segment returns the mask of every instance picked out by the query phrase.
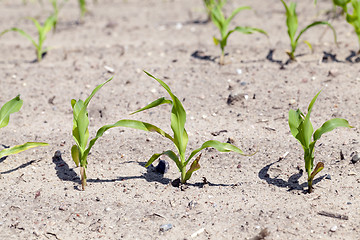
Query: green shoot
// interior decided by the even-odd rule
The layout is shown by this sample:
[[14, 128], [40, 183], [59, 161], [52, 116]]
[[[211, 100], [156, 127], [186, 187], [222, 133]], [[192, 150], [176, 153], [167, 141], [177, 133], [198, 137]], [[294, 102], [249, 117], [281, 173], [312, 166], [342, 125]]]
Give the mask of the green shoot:
[[[320, 25], [325, 25], [329, 26], [332, 30], [334, 35], [334, 40], [336, 44], [336, 34], [335, 30], [331, 24], [329, 22], [325, 21], [316, 21], [308, 25], [300, 31], [300, 33], [295, 37], [298, 27], [298, 19], [296, 11], [296, 3], [292, 2], [288, 5], [283, 1], [285, 0], [281, 0], [285, 8], [286, 12], [286, 22], [288, 30], [288, 34], [290, 39], [291, 49], [291, 51], [287, 53], [292, 61], [296, 60], [295, 59], [295, 55], [294, 55], [296, 48], [297, 48], [299, 39], [302, 35], [305, 32], [309, 29], [315, 26]], [[312, 49], [311, 45], [310, 43], [306, 41], [306, 44]]]
[[79, 5], [80, 9], [81, 19], [84, 17], [88, 10], [87, 9], [86, 4], [86, 0], [78, 0]]
[[[347, 8], [343, 8], [344, 12], [346, 12], [346, 21], [353, 26], [356, 34], [358, 38], [359, 46], [358, 54], [359, 52], [360, 54], [360, 0], [351, 0], [352, 9], [352, 13], [351, 15], [347, 9]], [[346, 7], [346, 5], [344, 6]]]
[[44, 49], [43, 45], [46, 38], [47, 33], [53, 28], [55, 23], [56, 23], [56, 19], [53, 14], [51, 16], [47, 18], [44, 24], [42, 26], [36, 19], [32, 18], [28, 19], [32, 20], [37, 29], [38, 33], [38, 42], [37, 42], [27, 33], [21, 29], [17, 28], [13, 28], [5, 30], [4, 31], [0, 33], [0, 37], [6, 33], [12, 31], [17, 32], [26, 38], [32, 43], [36, 50], [37, 61], [40, 62], [48, 50], [48, 48]]
[[[19, 95], [14, 98], [3, 105], [0, 110], [0, 128], [2, 128], [8, 125], [10, 118], [10, 114], [14, 113], [19, 111], [22, 106], [23, 102], [24, 101], [20, 99], [20, 95]], [[47, 143], [37, 142], [28, 142], [26, 143], [21, 145], [17, 145], [12, 147], [3, 149], [0, 153], [0, 158], [10, 155], [18, 153], [26, 150], [32, 148], [40, 146], [44, 146], [48, 145]]]
[[305, 168], [308, 175], [308, 192], [310, 193], [312, 190], [312, 183], [315, 176], [320, 171], [324, 168], [324, 164], [322, 162], [318, 162], [314, 170], [314, 150], [316, 142], [318, 141], [323, 134], [331, 131], [338, 127], [344, 127], [353, 128], [349, 124], [347, 120], [339, 118], [334, 118], [325, 122], [323, 125], [314, 132], [312, 124], [310, 120], [310, 115], [314, 104], [317, 98], [321, 91], [313, 98], [308, 107], [308, 112], [305, 116], [298, 108], [297, 111], [291, 109], [289, 112], [289, 118], [288, 120], [290, 129], [293, 136], [299, 141], [303, 148], [304, 152]]
[[211, 18], [215, 26], [219, 29], [220, 33], [220, 38], [213, 37], [215, 45], [220, 45], [221, 52], [220, 61], [220, 65], [225, 65], [224, 58], [224, 51], [227, 44], [227, 39], [232, 33], [236, 31], [245, 34], [251, 34], [257, 32], [267, 35], [267, 33], [263, 30], [258, 28], [246, 27], [236, 26], [233, 30], [228, 30], [230, 23], [237, 14], [241, 11], [247, 9], [251, 9], [250, 7], [246, 6], [235, 9], [228, 18], [225, 17], [222, 9], [227, 0], [220, 0], [216, 2], [211, 0]]
[[207, 15], [208, 17], [207, 22], [211, 20], [211, 12], [212, 10], [215, 6], [215, 4], [219, 4], [223, 1], [225, 4], [226, 0], [203, 0], [203, 1]]
[[171, 128], [173, 132], [173, 136], [164, 132], [163, 130], [153, 125], [146, 123], [142, 123], [137, 121], [127, 120], [135, 124], [132, 126], [128, 125], [127, 127], [131, 127], [148, 131], [156, 132], [173, 142], [178, 154], [171, 150], [168, 150], [161, 153], [157, 153], [153, 154], [146, 164], [145, 167], [149, 166], [162, 155], [166, 155], [175, 162], [181, 174], [181, 183], [186, 183], [186, 181], [190, 179], [194, 171], [200, 169], [200, 155], [191, 163], [189, 168], [187, 171], [187, 166], [192, 158], [199, 152], [205, 148], [212, 147], [221, 152], [228, 152], [232, 151], [242, 155], [246, 155], [244, 152], [235, 146], [228, 143], [224, 143], [213, 140], [207, 141], [201, 145], [198, 149], [193, 150], [187, 158], [185, 158], [186, 149], [188, 141], [188, 135], [185, 129], [186, 115], [185, 109], [177, 97], [173, 94], [168, 85], [161, 80], [153, 76], [147, 72], [144, 72], [149, 76], [154, 79], [167, 91], [171, 98], [171, 100], [164, 97], [158, 99], [131, 114], [137, 113], [164, 104], [169, 104], [172, 106], [171, 113]]

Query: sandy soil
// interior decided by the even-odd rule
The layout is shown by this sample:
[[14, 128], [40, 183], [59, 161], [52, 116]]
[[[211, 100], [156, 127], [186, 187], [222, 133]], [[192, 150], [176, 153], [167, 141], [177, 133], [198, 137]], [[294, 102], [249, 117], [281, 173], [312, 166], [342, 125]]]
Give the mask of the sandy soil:
[[[261, 27], [269, 33], [269, 39], [260, 34], [246, 35], [235, 33], [229, 39], [225, 66], [218, 66], [219, 49], [213, 44], [212, 36], [218, 34], [214, 25], [198, 23], [206, 19], [201, 0], [134, 0], [126, 1], [104, 0], [98, 5], [89, 4], [91, 11], [80, 25], [77, 21], [80, 14], [75, 0], [67, 3], [60, 13], [57, 32], [48, 36], [46, 44], [52, 48], [41, 63], [30, 63], [35, 57], [33, 46], [26, 39], [15, 33], [9, 33], [0, 38], [0, 100], [1, 104], [19, 94], [25, 102], [21, 111], [12, 115], [10, 125], [2, 129], [1, 144], [14, 145], [30, 141], [45, 141], [51, 145], [11, 156], [0, 162], [0, 239], [347, 239], [360, 239], [360, 164], [351, 164], [351, 153], [360, 150], [359, 129], [338, 129], [326, 135], [317, 143], [315, 161], [323, 161], [326, 167], [317, 178], [313, 193], [307, 194], [301, 145], [291, 136], [286, 118], [290, 108], [305, 110], [309, 102], [318, 91], [323, 89], [313, 110], [312, 118], [315, 129], [331, 117], [345, 117], [355, 127], [360, 125], [360, 78], [359, 65], [346, 60], [358, 47], [357, 39], [351, 26], [339, 18], [331, 20], [338, 33], [338, 47], [334, 44], [331, 31], [323, 26], [310, 30], [303, 36], [313, 44], [314, 54], [302, 42], [297, 51], [299, 61], [280, 67], [287, 59], [286, 50], [290, 48], [286, 30], [284, 10], [280, 1], [229, 1], [227, 12], [240, 5], [251, 5], [255, 10], [242, 12], [236, 17], [234, 24]], [[129, 113], [160, 97], [168, 95], [158, 83], [144, 74], [143, 68], [167, 83], [183, 103], [187, 112], [188, 150], [195, 149], [207, 140], [231, 141], [248, 153], [259, 150], [254, 156], [245, 157], [232, 153], [220, 153], [210, 149], [203, 151], [200, 170], [193, 174], [186, 189], [174, 188], [170, 182], [180, 176], [176, 166], [172, 161], [169, 170], [164, 176], [143, 167], [151, 154], [174, 148], [169, 142], [155, 134], [120, 128], [111, 129], [93, 148], [88, 160], [88, 185], [86, 191], [81, 191], [79, 172], [70, 156], [70, 148], [75, 143], [71, 135], [72, 123], [71, 98], [86, 98], [94, 87], [114, 74], [114, 80], [100, 90], [89, 105], [90, 125], [90, 137], [94, 136], [99, 127], [126, 118], [136, 119], [154, 123], [170, 133], [170, 109], [168, 105], [129, 117]], [[24, 17], [31, 16], [44, 20], [52, 9], [48, 4], [31, 3], [24, 5], [19, 1], [1, 0], [0, 5], [0, 29], [17, 26], [35, 35], [34, 26]], [[325, 11], [331, 9], [331, 1], [320, 1], [316, 8], [310, 0], [298, 1], [300, 28], [317, 19], [329, 19]], [[336, 61], [328, 57], [326, 61], [321, 61], [326, 54], [336, 55]], [[163, 224], [171, 224], [172, 229], [161, 231]], [[273, 62], [266, 58], [273, 48]], [[112, 67], [115, 73], [109, 73], [104, 66]], [[61, 151], [61, 157], [53, 157], [56, 151]], [[198, 56], [208, 56], [211, 60], [202, 59]], [[229, 95], [233, 100], [229, 105]]]

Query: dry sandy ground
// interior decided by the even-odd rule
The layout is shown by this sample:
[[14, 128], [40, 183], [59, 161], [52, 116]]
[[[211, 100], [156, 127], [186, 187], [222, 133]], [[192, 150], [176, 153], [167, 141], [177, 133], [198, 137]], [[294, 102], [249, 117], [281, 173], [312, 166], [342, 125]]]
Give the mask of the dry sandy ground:
[[[266, 59], [270, 50], [274, 49], [273, 60], [285, 62], [288, 58], [285, 52], [289, 47], [283, 5], [278, 1], [257, 0], [251, 1], [229, 1], [227, 12], [240, 5], [250, 5], [256, 10], [240, 12], [233, 24], [261, 27], [268, 32], [269, 38], [259, 34], [245, 35], [235, 33], [229, 39], [225, 66], [218, 66], [219, 49], [213, 44], [212, 36], [219, 34], [212, 24], [201, 24], [206, 19], [201, 0], [104, 0], [98, 5], [89, 4], [91, 11], [82, 24], [77, 23], [79, 12], [76, 1], [69, 1], [60, 13], [57, 32], [48, 36], [46, 44], [52, 48], [41, 63], [30, 63], [35, 57], [33, 46], [26, 39], [15, 33], [9, 33], [0, 38], [0, 104], [20, 94], [25, 102], [20, 112], [12, 115], [9, 126], [1, 130], [1, 144], [14, 145], [30, 141], [45, 141], [51, 145], [11, 156], [0, 162], [0, 239], [347, 239], [360, 239], [360, 163], [351, 164], [351, 153], [360, 150], [359, 129], [338, 129], [323, 136], [317, 144], [315, 161], [324, 161], [325, 169], [318, 175], [313, 193], [307, 194], [301, 145], [291, 136], [286, 118], [290, 108], [299, 108], [306, 112], [307, 105], [315, 94], [322, 89], [312, 113], [313, 127], [318, 128], [325, 121], [333, 117], [347, 118], [354, 127], [360, 126], [360, 78], [359, 65], [345, 59], [358, 49], [357, 39], [351, 26], [339, 18], [331, 20], [338, 33], [338, 48], [333, 41], [331, 31], [325, 27], [310, 30], [303, 36], [313, 44], [314, 54], [302, 42], [298, 49], [298, 61], [280, 68], [280, 64]], [[180, 176], [174, 163], [170, 161], [170, 170], [163, 176], [143, 166], [152, 154], [175, 148], [159, 135], [121, 128], [112, 129], [96, 143], [88, 159], [88, 185], [85, 192], [80, 190], [79, 171], [70, 157], [70, 148], [75, 143], [71, 135], [72, 123], [71, 98], [86, 98], [94, 87], [114, 74], [114, 79], [100, 90], [89, 105], [91, 138], [101, 126], [126, 118], [142, 120], [155, 124], [170, 132], [170, 107], [166, 106], [130, 116], [131, 112], [160, 97], [168, 95], [158, 83], [144, 74], [143, 68], [167, 83], [183, 103], [187, 111], [188, 151], [195, 149], [207, 140], [231, 141], [248, 153], [259, 150], [254, 156], [245, 157], [232, 153], [222, 153], [209, 149], [203, 151], [200, 170], [192, 176], [186, 189], [174, 188], [170, 182]], [[45, 0], [43, 6], [35, 2], [23, 6], [22, 1], [1, 0], [0, 5], [0, 29], [17, 26], [35, 34], [34, 27], [25, 17], [30, 16], [45, 19], [52, 8]], [[320, 1], [316, 8], [311, 0], [305, 0], [298, 4], [300, 28], [317, 19], [328, 19], [327, 10], [331, 9], [331, 1]], [[337, 61], [322, 62], [325, 53], [336, 55]], [[165, 231], [160, 230], [163, 224], [171, 224], [172, 228]], [[236, 97], [232, 104], [228, 104], [229, 95]], [[62, 158], [52, 158], [58, 149]], [[198, 55], [207, 56], [215, 61], [201, 59]], [[112, 67], [115, 73], [109, 73], [104, 66]], [[325, 217], [322, 212], [333, 214]]]

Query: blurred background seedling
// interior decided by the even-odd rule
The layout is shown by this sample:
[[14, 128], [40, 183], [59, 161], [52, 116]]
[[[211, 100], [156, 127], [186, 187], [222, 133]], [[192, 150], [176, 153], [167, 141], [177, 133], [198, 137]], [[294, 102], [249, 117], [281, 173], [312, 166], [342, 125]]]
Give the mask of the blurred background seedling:
[[210, 8], [210, 13], [211, 19], [215, 26], [219, 29], [220, 33], [220, 38], [213, 37], [215, 45], [219, 45], [221, 50], [220, 61], [219, 60], [220, 65], [225, 65], [224, 58], [225, 48], [227, 44], [227, 40], [232, 33], [236, 31], [245, 34], [252, 34], [256, 32], [261, 33], [267, 35], [267, 33], [263, 30], [258, 28], [237, 26], [233, 30], [228, 30], [230, 24], [233, 19], [239, 12], [243, 10], [247, 10], [252, 9], [248, 6], [240, 7], [234, 10], [228, 18], [226, 18], [223, 12], [223, 8], [227, 1], [223, 0], [213, 1], [209, 0], [207, 7]]
[[45, 55], [49, 49], [48, 48], [44, 48], [44, 43], [46, 39], [48, 32], [53, 28], [56, 23], [57, 20], [54, 15], [50, 15], [45, 21], [43, 25], [42, 25], [34, 18], [29, 17], [28, 19], [30, 19], [34, 24], [37, 30], [38, 36], [38, 41], [36, 41], [33, 37], [23, 30], [18, 28], [12, 28], [5, 30], [4, 31], [0, 33], [0, 37], [4, 35], [6, 33], [11, 31], [16, 32], [20, 34], [26, 38], [32, 43], [35, 48], [36, 52], [37, 62], [40, 62]]
[[[296, 60], [295, 55], [295, 51], [298, 45], [298, 42], [303, 33], [304, 33], [309, 29], [315, 26], [320, 25], [326, 25], [330, 27], [333, 32], [335, 44], [337, 42], [335, 29], [333, 27], [329, 22], [325, 21], [316, 21], [308, 25], [301, 30], [297, 36], [298, 37], [295, 36], [298, 28], [298, 19], [296, 11], [296, 3], [294, 2], [290, 2], [288, 6], [284, 1], [285, 0], [280, 0], [283, 4], [285, 8], [286, 12], [286, 23], [288, 30], [288, 35], [290, 39], [291, 51], [287, 52], [290, 58], [290, 60], [294, 61]], [[312, 46], [308, 41], [304, 41], [308, 46], [312, 51]]]
[[[23, 104], [23, 100], [20, 99], [20, 95], [19, 95], [7, 102], [1, 107], [0, 112], [0, 128], [2, 128], [8, 125], [10, 118], [10, 114], [18, 112], [21, 108]], [[0, 158], [21, 152], [31, 148], [48, 145], [47, 143], [39, 142], [28, 142], [26, 143], [21, 145], [17, 145], [12, 147], [6, 148], [0, 151]]]
[[299, 141], [303, 148], [304, 152], [305, 169], [308, 175], [308, 192], [310, 193], [312, 190], [312, 185], [314, 177], [324, 168], [324, 162], [318, 162], [314, 170], [314, 158], [315, 146], [316, 142], [320, 139], [323, 134], [331, 131], [338, 127], [344, 127], [353, 128], [349, 124], [347, 120], [340, 118], [334, 118], [325, 122], [323, 125], [314, 132], [314, 130], [310, 118], [311, 111], [314, 104], [321, 91], [316, 94], [316, 95], [309, 104], [308, 108], [308, 112], [305, 116], [298, 108], [296, 111], [292, 109], [289, 112], [289, 116], [288, 121], [291, 132], [294, 137]]

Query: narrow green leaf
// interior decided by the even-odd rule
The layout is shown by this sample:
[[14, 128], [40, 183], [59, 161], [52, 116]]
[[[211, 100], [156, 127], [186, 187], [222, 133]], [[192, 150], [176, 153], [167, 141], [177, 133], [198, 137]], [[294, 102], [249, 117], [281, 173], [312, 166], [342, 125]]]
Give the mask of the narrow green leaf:
[[35, 41], [31, 36], [21, 29], [17, 28], [12, 28], [10, 29], [4, 30], [4, 31], [0, 33], [0, 37], [4, 34], [11, 31], [17, 32], [26, 38], [33, 44], [36, 49], [38, 48], [38, 44]]
[[321, 134], [323, 134], [331, 131], [338, 127], [345, 127], [352, 128], [354, 127], [350, 126], [347, 120], [340, 118], [335, 118], [325, 122], [320, 128], [316, 130], [313, 136], [315, 142], [316, 141], [323, 135]]
[[332, 25], [328, 22], [324, 21], [318, 21], [314, 22], [310, 24], [301, 30], [295, 41], [295, 45], [299, 44], [298, 43], [298, 41], [302, 34], [308, 30], [309, 29], [315, 26], [320, 25], [326, 25], [330, 27], [330, 28], [333, 32], [334, 38], [334, 42], [337, 43], [337, 39], [336, 32]]
[[324, 166], [324, 163], [320, 162], [318, 162], [314, 170], [311, 174], [310, 176], [311, 180], [314, 179], [315, 176], [322, 170], [323, 170]]
[[11, 114], [19, 111], [22, 106], [23, 102], [24, 101], [20, 99], [20, 95], [17, 96], [11, 100], [5, 103], [0, 110], [0, 128], [7, 126], [9, 122], [10, 117], [10, 113]]
[[86, 109], [88, 105], [93, 96], [97, 93], [96, 92], [100, 90], [100, 88], [113, 79], [113, 77], [110, 78], [106, 81], [103, 83], [99, 85], [95, 88], [87, 99], [86, 99], [84, 103], [86, 107]]
[[196, 171], [200, 169], [200, 165], [199, 162], [202, 154], [199, 154], [199, 155], [194, 161], [191, 165], [189, 170], [186, 173], [184, 181], [185, 182], [190, 179], [194, 171]]
[[252, 34], [256, 32], [261, 33], [267, 35], [267, 32], [261, 29], [257, 28], [249, 27], [245, 27], [237, 26], [234, 30], [241, 33], [246, 34]]
[[148, 161], [145, 166], [145, 167], [149, 167], [153, 162], [161, 156], [164, 155], [168, 156], [171, 159], [175, 162], [179, 170], [182, 169], [181, 162], [180, 162], [178, 157], [173, 151], [169, 150], [162, 153], [157, 154], [153, 154], [151, 158]]
[[185, 131], [186, 114], [185, 110], [183, 106], [177, 97], [173, 94], [168, 85], [161, 80], [157, 78], [156, 78], [149, 73], [145, 71], [144, 71], [147, 75], [159, 82], [169, 94], [170, 95], [172, 99], [173, 105], [171, 113], [171, 127], [174, 133], [174, 143], [178, 149], [179, 150], [180, 158], [183, 159], [188, 141], [188, 136], [186, 130]]
[[117, 122], [113, 124], [102, 126], [97, 132], [96, 136], [90, 142], [88, 147], [85, 151], [83, 157], [86, 158], [92, 147], [95, 143], [97, 139], [103, 136], [104, 132], [112, 128], [117, 127], [126, 127], [141, 130], [152, 132], [156, 132], [165, 137], [173, 141], [173, 138], [168, 134], [159, 128], [151, 124], [135, 120], [129, 120], [125, 119]]
[[165, 97], [161, 97], [163, 98], [160, 98], [152, 102], [146, 106], [130, 114], [130, 115], [146, 110], [151, 108], [156, 107], [163, 104], [172, 104], [172, 101], [165, 98]]
[[226, 25], [230, 25], [229, 24], [232, 20], [240, 11], [245, 10], [251, 10], [251, 7], [247, 6], [242, 6], [244, 7], [239, 7], [232, 12], [230, 16], [226, 19]]
[[203, 143], [201, 147], [192, 151], [190, 155], [185, 163], [186, 166], [188, 163], [194, 155], [195, 155], [200, 151], [206, 148], [211, 147], [212, 147], [221, 152], [228, 152], [232, 151], [240, 154], [246, 156], [250, 156], [254, 154], [246, 154], [240, 149], [235, 146], [228, 143], [224, 143], [214, 140], [210, 140]]
[[42, 146], [47, 146], [48, 144], [49, 143], [37, 142], [28, 142], [26, 143], [21, 145], [17, 145], [9, 148], [4, 149], [1, 151], [0, 152], [0, 158], [2, 158], [2, 157], [18, 153], [26, 150], [32, 148]]
[[301, 116], [299, 108], [297, 111], [290, 109], [289, 112], [289, 116], [288, 121], [291, 133], [296, 138], [297, 135], [299, 131], [298, 129], [300, 125], [303, 120]]
[[71, 149], [71, 153], [73, 161], [74, 161], [77, 167], [79, 166], [80, 158], [80, 153], [79, 149], [77, 145], [73, 145]]

